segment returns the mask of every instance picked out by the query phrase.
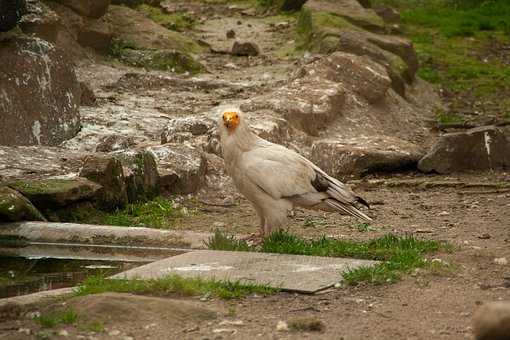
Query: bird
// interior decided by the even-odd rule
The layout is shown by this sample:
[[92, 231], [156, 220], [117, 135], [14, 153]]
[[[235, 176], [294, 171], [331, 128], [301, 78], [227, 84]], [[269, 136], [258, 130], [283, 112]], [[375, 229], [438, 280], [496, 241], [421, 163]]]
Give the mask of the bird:
[[218, 132], [226, 171], [230, 176], [239, 192], [252, 204], [260, 220], [260, 237], [266, 236], [288, 224], [288, 213], [297, 207], [308, 209], [343, 213], [367, 221], [373, 220], [357, 208], [356, 204], [361, 204], [369, 208], [369, 204], [338, 179], [331, 176], [302, 155], [281, 145], [270, 142], [258, 136], [251, 128], [248, 121], [248, 115], [244, 113], [237, 107], [220, 110], [220, 116], [218, 120]]

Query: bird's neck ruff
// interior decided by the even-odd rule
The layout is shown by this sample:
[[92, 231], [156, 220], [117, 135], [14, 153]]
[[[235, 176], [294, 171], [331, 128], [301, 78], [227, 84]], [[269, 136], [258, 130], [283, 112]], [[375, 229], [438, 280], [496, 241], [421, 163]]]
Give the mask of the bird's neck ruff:
[[242, 122], [234, 131], [230, 131], [226, 129], [222, 129], [221, 134], [221, 141], [224, 157], [228, 158], [228, 160], [233, 160], [238, 157], [243, 153], [252, 150], [253, 148], [260, 147], [268, 143], [268, 142], [259, 137], [254, 133], [246, 122]]

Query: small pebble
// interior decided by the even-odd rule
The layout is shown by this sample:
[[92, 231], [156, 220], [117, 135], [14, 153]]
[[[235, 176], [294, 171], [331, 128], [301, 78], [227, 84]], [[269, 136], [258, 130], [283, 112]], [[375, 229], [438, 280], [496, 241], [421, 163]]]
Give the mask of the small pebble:
[[66, 337], [70, 335], [69, 334], [67, 330], [63, 329], [59, 331], [58, 334], [60, 336]]
[[276, 328], [277, 331], [288, 331], [289, 329], [288, 324], [284, 321], [280, 321], [282, 320], [278, 321]]
[[240, 326], [244, 325], [244, 322], [241, 320], [234, 320], [232, 321], [228, 320], [224, 320], [220, 322], [219, 325], [227, 325]]
[[508, 264], [508, 260], [504, 257], [500, 258], [496, 258], [494, 259], [494, 263], [500, 265], [506, 265]]
[[120, 335], [121, 332], [118, 330], [115, 329], [111, 331], [107, 334], [110, 336], [115, 336]]

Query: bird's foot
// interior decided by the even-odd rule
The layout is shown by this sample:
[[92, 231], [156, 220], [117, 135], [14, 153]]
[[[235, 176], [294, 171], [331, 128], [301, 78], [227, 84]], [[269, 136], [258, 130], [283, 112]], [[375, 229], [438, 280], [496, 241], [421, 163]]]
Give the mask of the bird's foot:
[[242, 237], [241, 240], [246, 241], [249, 245], [254, 246], [260, 245], [261, 244], [264, 237], [265, 236], [263, 231], [262, 230], [258, 230], [258, 231], [249, 235]]

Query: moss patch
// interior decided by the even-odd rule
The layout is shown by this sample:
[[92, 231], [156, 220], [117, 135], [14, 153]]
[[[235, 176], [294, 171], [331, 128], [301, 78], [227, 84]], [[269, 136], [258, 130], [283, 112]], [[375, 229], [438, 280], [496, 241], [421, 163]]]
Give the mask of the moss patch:
[[178, 12], [169, 14], [163, 12], [160, 8], [151, 6], [146, 4], [142, 4], [136, 8], [136, 9], [144, 14], [149, 18], [155, 22], [171, 30], [181, 32], [190, 30], [194, 28], [197, 22], [193, 17], [185, 12]]
[[115, 40], [112, 46], [111, 52], [112, 56], [127, 64], [137, 67], [142, 67], [146, 69], [168, 71], [178, 73], [183, 73], [187, 72], [191, 74], [196, 74], [205, 71], [205, 67], [190, 55], [186, 53], [175, 50], [153, 50], [137, 49], [133, 43], [120, 40]]
[[266, 286], [254, 284], [244, 284], [237, 282], [229, 282], [210, 280], [206, 280], [198, 278], [183, 278], [175, 275], [171, 275], [161, 279], [143, 280], [129, 280], [125, 279], [119, 280], [107, 279], [100, 276], [92, 277], [86, 280], [82, 285], [78, 287], [75, 293], [78, 296], [108, 292], [130, 293], [157, 296], [193, 296], [202, 295], [218, 297], [224, 299], [235, 299], [244, 297], [251, 294], [267, 295], [276, 293], [278, 290]]

